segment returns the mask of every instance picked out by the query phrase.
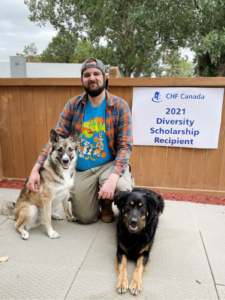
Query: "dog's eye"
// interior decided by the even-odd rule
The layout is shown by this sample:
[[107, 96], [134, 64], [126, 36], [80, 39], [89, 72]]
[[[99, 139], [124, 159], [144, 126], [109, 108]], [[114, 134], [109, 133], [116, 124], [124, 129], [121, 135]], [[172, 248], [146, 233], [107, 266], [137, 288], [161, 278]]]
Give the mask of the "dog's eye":
[[59, 152], [61, 153], [62, 152], [62, 148], [59, 148], [58, 151]]
[[74, 150], [71, 148], [67, 149], [71, 152]]

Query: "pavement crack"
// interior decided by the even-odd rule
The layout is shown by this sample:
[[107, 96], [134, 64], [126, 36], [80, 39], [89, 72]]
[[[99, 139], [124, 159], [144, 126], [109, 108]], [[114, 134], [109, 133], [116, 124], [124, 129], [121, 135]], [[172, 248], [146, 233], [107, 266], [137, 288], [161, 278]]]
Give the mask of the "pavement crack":
[[206, 249], [204, 242], [204, 239], [203, 239], [201, 231], [199, 231], [203, 246], [205, 251], [206, 257], [208, 262], [212, 277], [214, 282], [214, 286], [217, 294], [218, 300], [220, 299], [218, 293], [216, 286], [216, 284], [212, 269], [208, 255]]
[[67, 297], [76, 278], [78, 273], [79, 273], [80, 268], [81, 269], [84, 262], [91, 248], [96, 236], [97, 236], [98, 233], [100, 229], [102, 223], [100, 223], [98, 230], [97, 230], [95, 235], [94, 236], [89, 248], [82, 263], [78, 269], [75, 275], [69, 288], [65, 296], [64, 300], [66, 300]]

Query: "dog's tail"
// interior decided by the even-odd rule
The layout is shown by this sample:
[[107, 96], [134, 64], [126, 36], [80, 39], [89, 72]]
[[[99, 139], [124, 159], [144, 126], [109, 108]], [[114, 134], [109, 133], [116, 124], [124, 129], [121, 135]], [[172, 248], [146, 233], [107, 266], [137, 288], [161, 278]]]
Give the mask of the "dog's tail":
[[3, 205], [1, 210], [1, 214], [5, 215], [6, 216], [10, 219], [16, 220], [15, 219], [14, 215], [13, 211], [14, 213], [15, 203], [13, 202], [8, 202], [4, 204]]

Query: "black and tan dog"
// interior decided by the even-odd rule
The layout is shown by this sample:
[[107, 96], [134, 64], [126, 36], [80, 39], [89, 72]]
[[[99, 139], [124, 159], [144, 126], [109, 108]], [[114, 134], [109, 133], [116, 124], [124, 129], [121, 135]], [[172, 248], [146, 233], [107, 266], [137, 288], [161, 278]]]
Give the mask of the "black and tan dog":
[[137, 295], [142, 290], [142, 279], [145, 267], [147, 264], [149, 257], [150, 250], [152, 246], [154, 237], [158, 222], [158, 216], [163, 212], [164, 206], [164, 201], [162, 197], [150, 190], [144, 189], [135, 189], [131, 192], [121, 192], [114, 196], [115, 202], [120, 212], [117, 225], [117, 242], [118, 240], [117, 252], [118, 273], [119, 273], [117, 284], [117, 289], [119, 293], [125, 293], [128, 288], [128, 283], [126, 266], [127, 258], [129, 258], [137, 260], [137, 266], [133, 275], [133, 277], [129, 287], [130, 291], [133, 295]]
[[55, 239], [59, 237], [59, 234], [52, 229], [51, 218], [58, 220], [62, 220], [61, 216], [55, 213], [58, 204], [63, 203], [64, 210], [67, 218], [70, 221], [77, 221], [71, 215], [68, 208], [68, 200], [69, 192], [74, 183], [75, 169], [77, 161], [78, 135], [77, 131], [72, 132], [68, 138], [64, 139], [59, 136], [54, 130], [51, 130], [50, 137], [51, 147], [49, 150], [48, 155], [40, 171], [40, 175], [41, 183], [39, 192], [31, 192], [27, 187], [26, 182], [22, 190], [16, 203], [9, 202], [4, 205], [1, 212], [11, 218], [15, 218], [16, 220], [15, 227], [23, 239], [29, 239], [29, 229], [37, 227], [42, 224], [45, 224], [49, 238]]

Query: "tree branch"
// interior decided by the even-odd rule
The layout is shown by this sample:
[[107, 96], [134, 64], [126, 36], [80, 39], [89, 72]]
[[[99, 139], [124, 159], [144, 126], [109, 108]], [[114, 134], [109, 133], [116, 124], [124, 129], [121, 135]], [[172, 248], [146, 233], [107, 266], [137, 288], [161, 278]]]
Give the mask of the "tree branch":
[[150, 48], [149, 47], [147, 48], [146, 49], [143, 56], [142, 57], [141, 62], [135, 73], [134, 77], [139, 77], [142, 70], [146, 61], [147, 56], [149, 52]]

